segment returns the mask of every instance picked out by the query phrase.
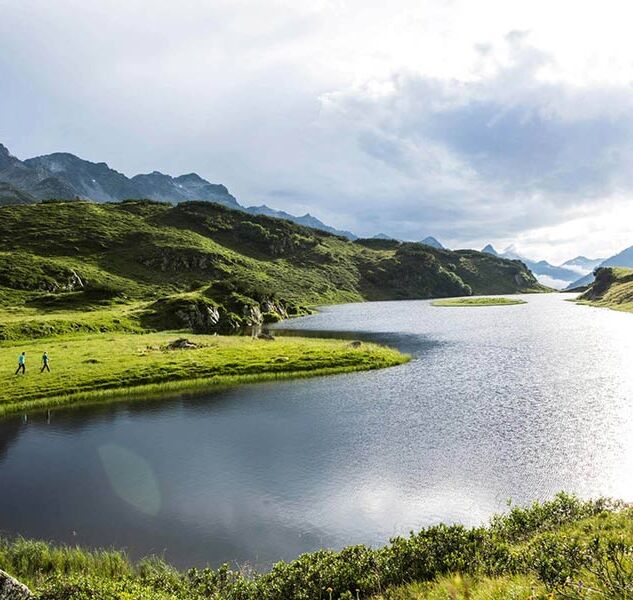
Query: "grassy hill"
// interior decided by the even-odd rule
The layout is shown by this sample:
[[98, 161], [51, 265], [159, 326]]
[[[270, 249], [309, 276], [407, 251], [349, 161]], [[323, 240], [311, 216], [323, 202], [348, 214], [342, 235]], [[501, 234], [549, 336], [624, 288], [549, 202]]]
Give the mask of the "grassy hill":
[[234, 211], [209, 202], [190, 202], [173, 205], [149, 201], [128, 201], [120, 203], [56, 202], [0, 207], [0, 339], [46, 336], [57, 333], [147, 329], [192, 329], [199, 332], [233, 331], [245, 324], [268, 322], [305, 312], [310, 305], [351, 301], [462, 296], [474, 294], [503, 294], [544, 290], [522, 263], [468, 250], [454, 252], [417, 244], [392, 241], [346, 239], [286, 221]]
[[133, 565], [123, 553], [112, 551], [90, 551], [69, 547], [53, 547], [45, 543], [25, 540], [0, 541], [0, 568], [29, 585], [41, 600], [157, 600], [200, 600], [211, 598], [230, 600], [468, 600], [629, 599], [633, 588], [633, 513], [631, 508], [604, 501], [582, 501], [560, 494], [552, 501], [525, 508], [514, 508], [507, 515], [495, 517], [487, 527], [468, 528], [458, 525], [436, 525], [404, 537], [396, 537], [385, 547], [374, 549], [363, 546], [348, 547], [340, 551], [324, 550], [306, 554], [289, 563], [281, 562], [265, 573], [254, 573], [246, 567], [233, 571], [228, 565], [217, 569], [194, 569], [181, 573], [159, 559], [151, 557]]
[[606, 267], [597, 269], [594, 282], [579, 298], [580, 302], [628, 312], [633, 312], [633, 269], [613, 267]]

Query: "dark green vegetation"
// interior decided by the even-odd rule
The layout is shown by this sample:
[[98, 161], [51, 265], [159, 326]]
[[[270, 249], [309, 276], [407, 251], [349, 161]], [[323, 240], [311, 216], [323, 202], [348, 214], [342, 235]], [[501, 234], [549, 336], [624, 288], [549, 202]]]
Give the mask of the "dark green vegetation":
[[0, 207], [0, 339], [19, 339], [73, 332], [190, 328], [198, 332], [230, 332], [249, 324], [275, 321], [288, 316], [306, 313], [310, 305], [351, 301], [440, 297], [511, 293], [543, 290], [523, 264], [468, 250], [452, 252], [419, 244], [377, 240], [349, 240], [278, 219], [251, 215], [206, 202], [187, 202], [175, 206], [151, 201], [130, 201], [119, 203], [58, 202]]
[[322, 550], [304, 555], [289, 563], [279, 562], [268, 572], [259, 574], [243, 569], [235, 571], [226, 566], [216, 569], [194, 569], [182, 574], [158, 559], [152, 558], [133, 564], [122, 553], [113, 551], [89, 551], [19, 539], [0, 543], [0, 567], [30, 586], [42, 600], [144, 599], [309, 600], [366, 598], [415, 599], [454, 599], [597, 598], [626, 599], [633, 593], [633, 511], [606, 501], [583, 501], [561, 494], [552, 501], [527, 508], [514, 508], [507, 515], [494, 518], [489, 526], [469, 529], [459, 525], [430, 527], [408, 537], [392, 539], [389, 545], [378, 549], [356, 546], [339, 551]]
[[597, 268], [594, 281], [591, 285], [578, 299], [579, 302], [613, 309], [628, 312], [633, 312], [633, 269], [610, 267]]
[[[23, 342], [15, 346], [6, 343], [0, 346], [0, 364], [6, 367], [7, 376], [0, 390], [0, 417], [11, 412], [47, 408], [68, 404], [108, 401], [115, 398], [163, 396], [173, 391], [192, 390], [211, 386], [296, 377], [303, 377], [388, 367], [406, 362], [407, 357], [393, 350], [372, 344], [351, 344], [345, 341], [278, 337], [275, 341], [239, 336], [188, 335], [186, 348], [174, 348], [172, 343], [178, 336], [172, 333], [158, 333], [131, 335], [115, 333], [69, 336]], [[27, 376], [14, 376], [18, 354], [27, 351]], [[39, 374], [41, 354], [48, 351], [52, 372]]]
[[469, 297], [465, 298], [458, 298], [433, 301], [432, 306], [449, 307], [466, 307], [489, 306], [500, 306], [524, 304], [526, 303], [524, 300], [501, 297]]

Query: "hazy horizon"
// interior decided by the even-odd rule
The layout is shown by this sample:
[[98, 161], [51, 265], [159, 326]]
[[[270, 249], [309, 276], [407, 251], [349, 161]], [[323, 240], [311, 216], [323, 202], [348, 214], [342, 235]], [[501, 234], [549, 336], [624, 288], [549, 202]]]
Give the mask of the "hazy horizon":
[[96, 162], [104, 161], [126, 175], [157, 170], [175, 175], [193, 171], [214, 182], [225, 184], [244, 206], [264, 204], [298, 215], [308, 212], [330, 225], [367, 237], [381, 232], [402, 239], [420, 240], [430, 234], [449, 247], [515, 246], [522, 255], [559, 264], [575, 256], [608, 257], [633, 244], [633, 174], [630, 149], [633, 145], [633, 114], [630, 9], [612, 0], [586, 7], [572, 2], [507, 3], [501, 0], [397, 1], [387, 6], [340, 0], [315, 1], [308, 6], [287, 1], [187, 2], [177, 6], [164, 0], [98, 3], [25, 1], [3, 3], [0, 111], [0, 142], [21, 159], [62, 150]]

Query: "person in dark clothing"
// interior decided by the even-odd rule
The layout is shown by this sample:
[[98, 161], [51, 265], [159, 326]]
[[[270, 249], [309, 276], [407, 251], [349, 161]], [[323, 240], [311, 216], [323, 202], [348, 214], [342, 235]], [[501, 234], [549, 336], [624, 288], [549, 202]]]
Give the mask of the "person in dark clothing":
[[44, 352], [43, 356], [42, 357], [42, 367], [40, 371], [41, 374], [45, 370], [49, 372], [50, 372], [49, 362], [49, 358], [47, 352]]
[[23, 375], [24, 374], [26, 373], [25, 363], [26, 359], [26, 353], [22, 352], [19, 357], [18, 360], [18, 367], [16, 371], [15, 375], [18, 375], [21, 371]]

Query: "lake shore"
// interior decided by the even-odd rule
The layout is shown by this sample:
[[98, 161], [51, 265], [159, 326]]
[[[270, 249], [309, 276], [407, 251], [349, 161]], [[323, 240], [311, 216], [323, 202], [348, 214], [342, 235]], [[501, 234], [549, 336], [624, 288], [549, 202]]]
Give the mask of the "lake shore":
[[0, 568], [30, 587], [34, 595], [27, 591], [23, 598], [39, 597], [48, 600], [66, 600], [72, 598], [187, 600], [203, 600], [207, 598], [238, 598], [245, 600], [328, 599], [349, 600], [358, 599], [433, 600], [440, 598], [531, 598], [545, 600], [555, 597], [581, 598], [572, 594], [581, 580], [600, 597], [624, 597], [614, 593], [629, 588], [632, 579], [628, 551], [633, 535], [631, 508], [616, 502], [603, 500], [585, 501], [560, 493], [552, 500], [524, 508], [514, 507], [507, 514], [494, 516], [487, 526], [468, 528], [458, 525], [439, 525], [420, 530], [407, 537], [395, 537], [384, 547], [350, 546], [339, 551], [325, 550], [304, 554], [289, 562], [279, 562], [265, 572], [232, 568], [229, 564], [218, 568], [193, 568], [182, 572], [156, 556], [133, 563], [124, 552], [113, 550], [90, 550], [76, 546], [55, 545], [22, 538], [10, 540], [0, 538]]
[[[216, 387], [281, 379], [300, 378], [390, 367], [407, 362], [410, 358], [396, 350], [369, 343], [353, 344], [343, 340], [296, 338], [254, 339], [243, 336], [198, 335], [179, 331], [141, 334], [109, 333], [0, 343], [0, 363], [4, 372], [0, 397], [0, 417], [14, 413], [64, 406], [148, 398]], [[26, 351], [26, 374], [14, 375], [19, 354]], [[40, 373], [42, 355], [45, 350], [49, 355], [51, 372]], [[183, 336], [192, 344], [187, 348], [172, 348], [170, 344]]]

